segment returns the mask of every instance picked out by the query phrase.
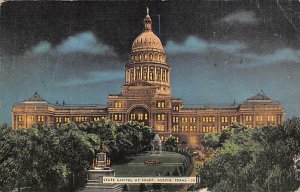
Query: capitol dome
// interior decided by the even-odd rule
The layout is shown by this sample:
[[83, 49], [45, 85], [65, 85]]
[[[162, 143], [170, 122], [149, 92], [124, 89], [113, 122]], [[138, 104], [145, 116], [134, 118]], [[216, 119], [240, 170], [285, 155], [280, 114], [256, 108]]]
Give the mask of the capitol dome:
[[160, 40], [152, 31], [152, 21], [150, 15], [149, 17], [149, 12], [147, 8], [147, 14], [144, 20], [144, 32], [139, 35], [134, 41], [132, 45], [132, 52], [143, 51], [149, 50], [161, 52], [165, 52], [164, 51], [162, 44]]

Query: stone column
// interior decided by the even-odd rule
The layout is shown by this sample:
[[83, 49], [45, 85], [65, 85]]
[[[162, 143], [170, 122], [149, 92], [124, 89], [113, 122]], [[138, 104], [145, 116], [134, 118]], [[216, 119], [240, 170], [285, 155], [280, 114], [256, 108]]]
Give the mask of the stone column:
[[147, 70], [147, 80], [151, 80], [149, 78], [149, 73], [150, 67], [148, 65]]

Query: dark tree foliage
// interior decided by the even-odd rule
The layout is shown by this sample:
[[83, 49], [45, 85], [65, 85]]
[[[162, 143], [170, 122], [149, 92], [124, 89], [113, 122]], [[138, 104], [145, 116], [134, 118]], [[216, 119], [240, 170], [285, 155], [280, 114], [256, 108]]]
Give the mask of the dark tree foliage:
[[178, 143], [177, 142], [175, 137], [171, 137], [167, 138], [167, 139], [164, 143], [164, 147], [169, 149], [173, 149], [177, 148]]
[[13, 130], [6, 125], [0, 126], [0, 186], [5, 190], [11, 190], [16, 189], [19, 191], [68, 191], [72, 189], [72, 175], [83, 175], [90, 168], [93, 157], [100, 149], [100, 142], [105, 143], [105, 151], [113, 154], [117, 157], [128, 154], [125, 152], [138, 153], [143, 145], [149, 145], [153, 137], [152, 130], [142, 124], [133, 122], [120, 125], [113, 123], [109, 119], [104, 119], [96, 123], [79, 125], [74, 123], [62, 124], [56, 127], [41, 127], [35, 126], [29, 129], [21, 129]]
[[300, 153], [300, 119], [296, 118], [285, 122], [283, 126], [276, 127], [272, 126], [250, 129], [237, 124], [225, 132], [213, 136], [214, 140], [205, 141], [208, 145], [212, 146], [212, 142], [216, 150], [209, 160], [200, 168], [199, 173], [201, 177], [201, 187], [207, 187], [213, 191], [295, 191], [299, 186], [300, 182], [295, 179], [295, 172], [293, 168], [294, 163], [293, 158]]
[[139, 187], [139, 191], [142, 192], [144, 192], [148, 190], [146, 185], [143, 183], [141, 183]]

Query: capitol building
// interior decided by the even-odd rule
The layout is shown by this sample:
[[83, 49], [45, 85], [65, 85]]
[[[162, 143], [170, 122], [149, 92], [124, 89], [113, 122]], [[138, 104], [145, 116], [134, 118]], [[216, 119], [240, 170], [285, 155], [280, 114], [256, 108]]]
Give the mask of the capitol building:
[[163, 140], [171, 135], [176, 137], [179, 142], [185, 141], [191, 145], [197, 145], [200, 141], [201, 135], [211, 132], [220, 132], [228, 127], [233, 123], [239, 122], [249, 128], [283, 124], [284, 118], [284, 109], [280, 103], [272, 100], [261, 91], [254, 96], [247, 99], [243, 103], [219, 104], [197, 104], [186, 107], [181, 99], [172, 97], [170, 80], [171, 70], [162, 44], [159, 38], [153, 33], [151, 17], [148, 12], [144, 20], [144, 31], [134, 40], [130, 54], [132, 59], [125, 65], [125, 81], [120, 94], [109, 95], [107, 105], [90, 105], [50, 103], [43, 99], [37, 92], [30, 98], [24, 101], [15, 103], [12, 109], [12, 125], [13, 129], [24, 128], [29, 128], [36, 124], [43, 126], [55, 126], [59, 124], [71, 122], [82, 123], [94, 122], [106, 117], [117, 123], [124, 123], [128, 121], [135, 121], [142, 122], [146, 125], [151, 127], [160, 135]]

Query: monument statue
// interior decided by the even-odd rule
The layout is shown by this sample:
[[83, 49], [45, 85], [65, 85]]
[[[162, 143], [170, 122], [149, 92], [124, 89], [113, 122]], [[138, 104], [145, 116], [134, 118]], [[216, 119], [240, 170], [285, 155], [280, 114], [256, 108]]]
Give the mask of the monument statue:
[[103, 181], [103, 177], [108, 176], [108, 177], [115, 176], [115, 174], [114, 170], [110, 168], [111, 162], [110, 158], [106, 156], [108, 155], [104, 152], [104, 143], [100, 141], [100, 153], [97, 153], [97, 157], [93, 159], [93, 168], [89, 170], [88, 169], [87, 183], [84, 189], [83, 188], [83, 192], [97, 192], [101, 191], [110, 192], [121, 192], [122, 190], [122, 186], [117, 184], [104, 184]]
[[101, 140], [100, 143], [100, 152], [104, 153], [104, 144]]

